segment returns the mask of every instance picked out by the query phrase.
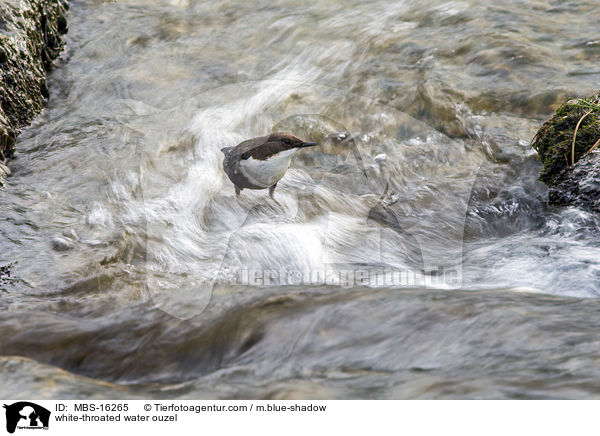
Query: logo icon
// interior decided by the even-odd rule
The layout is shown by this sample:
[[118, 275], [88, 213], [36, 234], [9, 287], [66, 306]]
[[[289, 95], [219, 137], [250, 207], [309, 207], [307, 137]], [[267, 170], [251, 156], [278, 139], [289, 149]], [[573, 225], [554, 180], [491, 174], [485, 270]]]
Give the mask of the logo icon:
[[14, 433], [17, 428], [22, 429], [48, 429], [50, 416], [51, 412], [43, 407], [31, 402], [22, 401], [3, 406], [6, 410], [6, 428], [9, 433]]

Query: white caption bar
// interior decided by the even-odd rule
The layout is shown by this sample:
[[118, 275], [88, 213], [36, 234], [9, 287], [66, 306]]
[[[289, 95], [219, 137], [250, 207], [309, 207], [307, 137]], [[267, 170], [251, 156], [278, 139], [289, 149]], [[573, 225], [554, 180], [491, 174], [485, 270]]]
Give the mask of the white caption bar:
[[66, 400], [60, 401], [3, 399], [4, 410], [0, 433], [22, 436], [78, 435], [137, 434], [151, 435], [200, 434], [249, 434], [272, 435], [354, 434], [459, 435], [477, 435], [536, 434], [553, 435], [597, 433], [597, 411], [600, 405], [597, 401], [578, 402], [568, 401], [321, 401], [205, 401], [154, 400], [108, 401]]

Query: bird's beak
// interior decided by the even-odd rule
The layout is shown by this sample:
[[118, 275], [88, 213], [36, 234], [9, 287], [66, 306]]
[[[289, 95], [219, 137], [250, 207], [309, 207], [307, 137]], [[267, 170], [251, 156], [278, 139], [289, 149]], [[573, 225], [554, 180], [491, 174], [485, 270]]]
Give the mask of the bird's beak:
[[303, 142], [301, 145], [301, 147], [306, 147], [318, 145], [318, 143], [316, 142]]

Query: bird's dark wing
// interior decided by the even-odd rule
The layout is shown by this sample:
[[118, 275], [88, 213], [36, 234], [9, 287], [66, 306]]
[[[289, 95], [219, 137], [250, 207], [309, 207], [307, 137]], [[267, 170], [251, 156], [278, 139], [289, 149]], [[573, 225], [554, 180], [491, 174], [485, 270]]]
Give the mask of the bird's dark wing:
[[236, 157], [243, 160], [247, 159], [252, 156], [254, 151], [256, 151], [259, 147], [267, 142], [269, 136], [259, 137], [250, 139], [242, 142], [233, 148], [230, 152], [232, 155], [232, 157]]

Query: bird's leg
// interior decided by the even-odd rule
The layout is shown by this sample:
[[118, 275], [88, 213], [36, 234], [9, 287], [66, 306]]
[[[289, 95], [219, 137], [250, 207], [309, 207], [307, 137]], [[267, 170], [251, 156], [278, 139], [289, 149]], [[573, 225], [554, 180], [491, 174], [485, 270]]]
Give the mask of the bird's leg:
[[236, 197], [239, 197], [241, 190], [237, 185], [234, 185]]
[[270, 187], [269, 190], [269, 196], [272, 198], [274, 198], [274, 192], [277, 185], [277, 183], [276, 183]]

